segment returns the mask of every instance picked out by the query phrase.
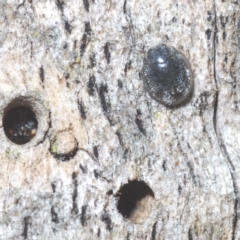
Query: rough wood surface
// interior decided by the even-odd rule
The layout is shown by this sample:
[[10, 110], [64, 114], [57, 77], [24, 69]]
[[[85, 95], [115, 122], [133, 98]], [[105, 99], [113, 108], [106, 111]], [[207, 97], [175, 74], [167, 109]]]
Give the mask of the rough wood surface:
[[[103, 1], [99, 0], [0, 0], [0, 114], [2, 119], [6, 108], [12, 101], [22, 99], [35, 109], [39, 123], [37, 136], [26, 145], [15, 145], [5, 137], [2, 123], [0, 130], [0, 239], [84, 239], [152, 239], [217, 239], [240, 240], [240, 204], [239, 200], [240, 166], [239, 162], [240, 152], [239, 112], [240, 106], [239, 82], [240, 70], [240, 31], [239, 2], [235, 0], [184, 0], [180, 1], [112, 0]], [[173, 46], [185, 54], [192, 66], [194, 78], [194, 92], [189, 102], [179, 107], [169, 109], [150, 98], [139, 77], [143, 59], [148, 49], [160, 43], [164, 43]], [[133, 179], [142, 180], [152, 189], [155, 197], [149, 206], [147, 198], [138, 205], [145, 210], [126, 220], [117, 210], [118, 192], [122, 185]]]

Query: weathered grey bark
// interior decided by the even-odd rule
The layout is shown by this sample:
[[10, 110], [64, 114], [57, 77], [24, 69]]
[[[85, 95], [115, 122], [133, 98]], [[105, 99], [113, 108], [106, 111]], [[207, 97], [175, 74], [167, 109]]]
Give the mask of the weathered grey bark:
[[[7, 139], [1, 123], [0, 130], [0, 239], [182, 239], [240, 239], [239, 201], [240, 163], [239, 106], [240, 102], [239, 85], [240, 67], [239, 44], [240, 34], [239, 1], [203, 0], [164, 1], [128, 0], [123, 1], [73, 0], [0, 0], [0, 93], [1, 119], [4, 114], [4, 110], [13, 100], [23, 96], [24, 101], [33, 106], [37, 114], [39, 125], [37, 136], [26, 145], [16, 145]], [[159, 43], [171, 45], [183, 52], [190, 60], [194, 76], [194, 92], [190, 101], [183, 106], [172, 109], [167, 108], [150, 98], [143, 88], [143, 84], [139, 77], [143, 58], [148, 48]], [[144, 180], [153, 190], [155, 197], [153, 205], [148, 217], [142, 224], [136, 223], [145, 217], [139, 213], [138, 219], [124, 219], [116, 207], [117, 199], [115, 195], [123, 184], [130, 179]]]

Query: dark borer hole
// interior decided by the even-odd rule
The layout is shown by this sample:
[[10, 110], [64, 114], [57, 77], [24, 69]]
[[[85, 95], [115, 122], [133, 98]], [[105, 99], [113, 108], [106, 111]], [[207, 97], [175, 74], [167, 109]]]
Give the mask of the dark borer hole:
[[22, 145], [27, 143], [35, 136], [37, 131], [38, 123], [35, 113], [28, 107], [24, 106], [17, 106], [5, 111], [3, 118], [3, 123], [4, 131], [7, 137], [13, 142], [17, 144]]
[[133, 180], [131, 181], [121, 187], [117, 195], [119, 198], [117, 205], [118, 210], [124, 217], [128, 218], [131, 214], [134, 209], [135, 209], [137, 202], [148, 196], [154, 197], [154, 193], [151, 189], [144, 181]]

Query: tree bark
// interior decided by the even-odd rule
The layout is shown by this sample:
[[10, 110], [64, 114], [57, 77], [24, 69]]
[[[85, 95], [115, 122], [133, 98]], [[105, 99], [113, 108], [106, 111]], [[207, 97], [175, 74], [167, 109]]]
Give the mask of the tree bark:
[[[162, 1], [130, 0], [121, 1], [75, 0], [0, 0], [0, 113], [3, 120], [9, 110], [18, 105], [30, 107], [35, 113], [38, 123], [37, 135], [28, 143], [23, 145], [15, 144], [6, 137], [3, 121], [0, 127], [0, 239], [144, 239], [228, 239], [235, 240], [240, 239], [240, 191], [239, 187], [240, 177], [240, 134], [239, 130], [240, 88], [239, 82], [240, 70], [240, 31], [239, 2], [234, 0], [185, 0], [178, 2], [171, 0]], [[194, 91], [187, 103], [178, 107], [169, 108], [153, 100], [145, 90], [139, 74], [148, 49], [162, 43], [172, 46], [185, 54], [192, 67], [194, 79]], [[120, 187], [133, 182], [146, 184], [150, 189], [142, 200], [137, 202], [129, 217], [124, 217], [119, 210], [119, 199], [124, 195]], [[143, 184], [133, 188], [125, 197], [130, 201], [134, 191], [142, 191]]]

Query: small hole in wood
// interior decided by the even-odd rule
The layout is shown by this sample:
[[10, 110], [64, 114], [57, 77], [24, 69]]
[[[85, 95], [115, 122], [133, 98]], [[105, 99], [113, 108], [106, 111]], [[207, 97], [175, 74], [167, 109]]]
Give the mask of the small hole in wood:
[[129, 219], [129, 220], [137, 223], [141, 223], [146, 220], [150, 213], [152, 208], [154, 198], [154, 194], [152, 190], [144, 181], [143, 181], [134, 180], [130, 181], [126, 184], [122, 186], [117, 194], [118, 199], [117, 206], [118, 211], [125, 217]]
[[30, 106], [24, 106], [20, 106], [8, 107], [5, 111], [3, 118], [3, 126], [5, 134], [9, 140], [10, 140], [14, 143], [21, 145], [28, 143], [36, 134], [37, 133], [38, 123], [35, 113], [33, 111]]

